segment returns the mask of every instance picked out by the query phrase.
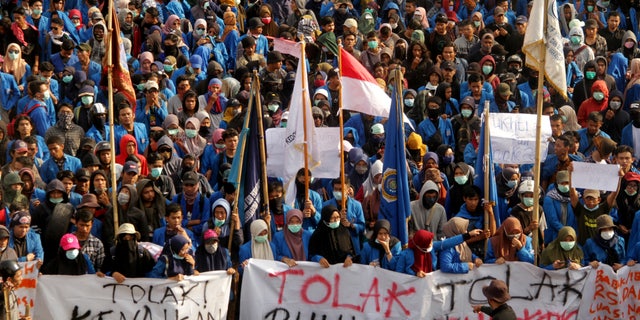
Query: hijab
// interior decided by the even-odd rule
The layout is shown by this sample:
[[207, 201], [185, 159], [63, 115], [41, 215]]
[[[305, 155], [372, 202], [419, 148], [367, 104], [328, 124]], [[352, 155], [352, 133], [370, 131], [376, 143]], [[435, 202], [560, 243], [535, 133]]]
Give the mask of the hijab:
[[[199, 158], [203, 151], [206, 146], [206, 139], [202, 137], [197, 133], [195, 137], [191, 138], [185, 136], [185, 145], [189, 153], [190, 154], [197, 158]], [[187, 126], [187, 124], [192, 123], [195, 127], [196, 132], [199, 132], [200, 126], [200, 120], [195, 117], [191, 117], [186, 120], [185, 125], [185, 129]]]
[[[26, 73], [26, 68], [27, 64], [22, 57], [22, 50], [20, 46], [16, 43], [12, 43], [7, 46], [7, 49], [4, 57], [4, 61], [2, 67], [2, 71], [9, 74], [12, 74], [16, 80], [17, 83], [21, 83], [22, 78]], [[18, 55], [17, 59], [13, 60], [9, 59], [9, 52], [11, 49], [15, 49], [18, 51]]]
[[186, 259], [176, 259], [174, 255], [177, 256], [182, 249], [189, 241], [188, 239], [181, 235], [178, 234], [169, 239], [169, 241], [165, 245], [163, 251], [165, 259], [167, 264], [166, 269], [166, 277], [173, 277], [179, 274], [188, 275], [193, 275], [193, 268], [191, 264], [186, 261]]
[[[284, 236], [285, 241], [292, 255], [292, 258], [297, 261], [303, 261], [307, 260], [306, 258], [305, 251], [302, 238], [303, 234], [303, 230], [301, 230], [297, 233], [292, 233], [286, 226], [283, 230]], [[290, 209], [286, 215], [287, 219], [285, 224], [288, 225], [293, 217], [298, 217], [302, 224], [303, 216], [301, 211], [297, 209]]]
[[[201, 18], [196, 20], [194, 26], [193, 24], [194, 30], [193, 32], [192, 32], [194, 40], [196, 40], [196, 41], [203, 37], [207, 37], [207, 33], [208, 27], [206, 20]], [[203, 25], [205, 30], [205, 33], [202, 35], [198, 35], [195, 31], [199, 25]]]
[[566, 118], [567, 120], [565, 124], [564, 125], [565, 131], [577, 131], [581, 129], [581, 127], [578, 123], [577, 121], [577, 117], [575, 111], [572, 106], [566, 105], [559, 108], [559, 109]]
[[321, 212], [322, 220], [313, 234], [310, 240], [309, 247], [309, 257], [319, 255], [325, 258], [331, 264], [342, 263], [349, 255], [355, 258], [355, 251], [352, 242], [349, 230], [340, 224], [337, 229], [331, 229], [328, 225], [334, 212], [339, 212], [336, 206], [329, 205], [323, 207]]
[[508, 217], [502, 224], [494, 236], [490, 238], [491, 245], [493, 249], [494, 255], [497, 259], [501, 257], [508, 261], [518, 261], [516, 248], [512, 246], [512, 239], [507, 236], [520, 233], [518, 240], [524, 245], [526, 241], [526, 235], [524, 235], [520, 221], [514, 217]]
[[413, 271], [417, 273], [420, 271], [427, 273], [433, 272], [432, 252], [427, 252], [427, 249], [432, 247], [432, 245], [434, 234], [428, 231], [424, 230], [419, 230], [414, 234], [413, 238], [409, 241], [408, 248], [413, 251], [414, 259], [414, 263], [412, 267]]
[[222, 35], [221, 40], [224, 41], [229, 34], [233, 31], [237, 31], [237, 27], [236, 14], [231, 11], [226, 11], [223, 16], [224, 26], [223, 34]]
[[365, 198], [373, 193], [377, 188], [377, 184], [373, 181], [376, 175], [382, 174], [383, 164], [381, 160], [377, 160], [370, 166], [369, 173], [367, 179], [363, 182], [362, 186], [364, 197]]
[[146, 60], [148, 60], [152, 63], [155, 61], [153, 53], [152, 53], [148, 51], [142, 53], [141, 52], [139, 60], [140, 62], [140, 71], [144, 74], [150, 73], [151, 71], [150, 66], [148, 70], [144, 70], [142, 66], [143, 66], [143, 62]]
[[369, 240], [369, 245], [374, 249], [378, 249], [380, 257], [384, 257], [386, 254], [385, 250], [382, 245], [376, 242], [379, 232], [383, 229], [389, 232], [390, 237], [389, 240], [389, 248], [391, 249], [400, 242], [398, 238], [390, 235], [391, 231], [391, 225], [389, 221], [385, 219], [379, 219], [375, 224], [373, 228], [373, 232], [371, 237]]
[[[540, 265], [548, 265], [553, 264], [554, 261], [559, 260], [563, 262], [570, 260], [575, 263], [581, 264], [584, 256], [582, 249], [578, 246], [576, 232], [571, 226], [565, 226], [559, 230], [557, 238], [547, 245], [547, 246], [542, 252], [540, 258]], [[571, 236], [575, 242], [574, 247], [570, 250], [566, 251], [561, 247], [560, 242], [564, 242], [567, 236]]]
[[165, 35], [172, 33], [177, 30], [172, 29], [172, 27], [175, 21], [181, 19], [176, 15], [170, 15], [167, 19], [163, 27], [162, 28], [162, 33]]
[[220, 198], [213, 203], [212, 208], [211, 219], [209, 223], [209, 229], [214, 229], [213, 223], [212, 223], [215, 218], [213, 214], [216, 208], [220, 206], [224, 208], [226, 212], [225, 221], [223, 225], [219, 227], [221, 231], [217, 232], [220, 239], [226, 237], [230, 235], [230, 223], [231, 207], [228, 201], [224, 198]]
[[269, 240], [261, 243], [256, 241], [255, 238], [262, 232], [269, 229], [265, 221], [261, 219], [257, 219], [251, 223], [250, 227], [251, 239], [251, 249], [252, 257], [256, 259], [270, 260], [274, 260], [273, 252], [270, 245]]
[[[458, 235], [466, 233], [468, 229], [469, 220], [463, 218], [457, 217], [453, 217], [447, 222], [443, 225], [442, 229], [444, 234], [447, 238], [451, 238]], [[459, 254], [461, 262], [472, 262], [472, 253], [469, 247], [466, 242], [462, 242], [462, 243], [456, 246], [455, 249]]]
[[516, 191], [518, 186], [517, 184], [513, 188], [507, 187], [507, 183], [511, 178], [514, 174], [519, 174], [516, 170], [510, 167], [502, 169], [502, 172], [496, 174], [496, 178], [497, 190], [499, 196], [506, 198], [510, 198]]

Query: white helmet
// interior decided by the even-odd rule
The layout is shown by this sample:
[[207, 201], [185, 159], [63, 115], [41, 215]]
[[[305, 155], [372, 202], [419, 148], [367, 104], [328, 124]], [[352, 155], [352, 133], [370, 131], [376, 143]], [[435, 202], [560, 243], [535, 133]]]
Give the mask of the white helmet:
[[534, 193], [534, 181], [530, 179], [529, 179], [521, 182], [519, 187], [518, 189], [518, 193], [520, 194], [530, 192]]

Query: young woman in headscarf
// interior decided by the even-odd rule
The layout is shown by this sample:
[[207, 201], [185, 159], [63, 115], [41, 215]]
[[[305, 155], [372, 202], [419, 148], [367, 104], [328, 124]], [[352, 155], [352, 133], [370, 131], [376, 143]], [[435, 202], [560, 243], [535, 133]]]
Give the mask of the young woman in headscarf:
[[473, 185], [473, 171], [470, 166], [463, 162], [455, 164], [453, 171], [453, 182], [447, 193], [447, 197], [445, 203], [445, 207], [447, 214], [447, 219], [449, 219], [460, 211], [460, 207], [464, 204], [463, 193], [463, 189], [467, 186]]
[[480, 229], [475, 229], [467, 233], [440, 241], [434, 241], [434, 234], [425, 230], [418, 230], [409, 241], [408, 248], [402, 251], [397, 260], [395, 271], [423, 278], [429, 273], [436, 269], [438, 253], [443, 250], [454, 247], [469, 239], [482, 233]]
[[301, 211], [297, 209], [290, 209], [286, 214], [286, 221], [285, 228], [280, 232], [275, 233], [273, 237], [273, 242], [276, 249], [276, 259], [285, 263], [290, 267], [297, 265], [296, 261], [308, 261], [309, 245], [310, 240], [313, 233], [302, 228], [303, 215]]
[[[467, 273], [477, 267], [482, 266], [483, 261], [473, 253], [465, 241], [452, 248], [442, 250], [439, 254], [440, 271], [448, 273]], [[443, 232], [447, 238], [452, 238], [458, 235], [464, 235], [468, 229], [469, 221], [465, 219], [457, 217], [453, 217], [448, 222], [443, 225]]]
[[147, 277], [154, 278], [164, 278], [177, 281], [182, 281], [184, 276], [197, 275], [199, 272], [193, 268], [195, 268], [195, 261], [191, 251], [191, 244], [190, 240], [181, 235], [175, 235], [166, 243], [163, 249], [162, 254], [158, 259], [156, 264], [153, 268], [147, 275]]
[[88, 256], [80, 251], [81, 247], [77, 238], [74, 234], [68, 233], [61, 238], [59, 247], [57, 253], [54, 258], [47, 263], [42, 270], [42, 274], [59, 275], [74, 275], [95, 274], [95, 270]]
[[582, 261], [584, 257], [583, 251], [577, 243], [577, 238], [575, 230], [569, 226], [561, 228], [556, 239], [555, 239], [541, 252], [539, 266], [544, 269], [553, 270], [567, 268], [570, 270], [576, 270], [582, 268]]
[[232, 266], [232, 262], [230, 254], [228, 250], [220, 245], [218, 234], [213, 230], [209, 229], [203, 233], [203, 241], [197, 249], [195, 253], [196, 269], [199, 272], [203, 272], [221, 270], [226, 270], [227, 274], [231, 275], [235, 273], [235, 270]]
[[276, 249], [274, 244], [269, 241], [269, 233], [267, 224], [263, 219], [258, 219], [253, 221], [250, 226], [251, 240], [241, 246], [239, 253], [239, 260], [241, 264], [239, 268], [241, 274], [248, 263], [248, 259], [274, 260], [276, 256]]
[[520, 180], [520, 173], [511, 167], [504, 167], [502, 172], [496, 173], [496, 182], [498, 197], [498, 202], [496, 206], [498, 212], [500, 216], [500, 221], [504, 221], [509, 215], [508, 210], [517, 197], [518, 184]]
[[178, 139], [175, 143], [177, 147], [178, 155], [182, 157], [186, 155], [193, 155], [196, 159], [200, 158], [207, 143], [205, 139], [198, 134], [200, 127], [200, 122], [196, 117], [191, 117], [186, 120], [185, 125], [185, 139]]
[[[223, 15], [224, 27], [221, 38], [220, 38], [224, 43], [227, 50], [227, 55], [230, 57], [235, 57], [237, 53], [237, 48], [240, 36], [237, 26], [236, 14], [229, 9]], [[232, 58], [228, 59], [227, 68], [230, 72], [236, 70], [236, 66], [235, 65], [236, 59]]]
[[4, 57], [4, 61], [2, 65], [2, 72], [13, 75], [16, 81], [21, 92], [23, 92], [27, 85], [27, 79], [31, 74], [31, 66], [23, 59], [22, 54], [22, 50], [20, 46], [15, 43], [10, 43], [7, 47]]
[[365, 242], [361, 251], [361, 256], [360, 263], [375, 266], [379, 266], [388, 270], [395, 270], [395, 261], [397, 256], [401, 253], [402, 249], [400, 240], [390, 234], [391, 230], [391, 225], [389, 221], [385, 219], [381, 219], [376, 222], [373, 228], [373, 232], [369, 241]]
[[[239, 218], [238, 213], [232, 213], [230, 204], [226, 199], [220, 198], [215, 201], [212, 206], [212, 216], [207, 222], [205, 228], [214, 230], [218, 236], [219, 242], [221, 246], [229, 250], [234, 261], [237, 261], [239, 248], [244, 242], [244, 237]], [[229, 241], [229, 237], [233, 237], [231, 248], [228, 248]], [[233, 219], [233, 229], [231, 229], [231, 222]]]
[[321, 219], [310, 240], [309, 247], [309, 255], [314, 262], [319, 262], [321, 266], [327, 268], [332, 264], [343, 263], [343, 267], [349, 267], [357, 259], [356, 252], [351, 239], [350, 231], [340, 223], [340, 213], [335, 206], [329, 205], [322, 208]]
[[565, 105], [560, 107], [558, 111], [562, 118], [564, 125], [565, 132], [570, 131], [579, 131], [582, 127], [578, 123], [576, 114], [574, 108], [569, 105]]
[[378, 160], [371, 166], [367, 180], [363, 184], [360, 190], [356, 196], [357, 201], [359, 196], [363, 198], [362, 203], [363, 211], [366, 223], [365, 228], [365, 236], [369, 237], [374, 225], [378, 219], [378, 215], [381, 198], [381, 191], [382, 173], [383, 165], [382, 161]]
[[502, 264], [508, 261], [517, 261], [534, 263], [534, 254], [531, 242], [531, 238], [527, 236], [523, 233], [523, 229], [518, 219], [513, 217], [508, 217], [502, 224], [494, 236], [490, 238], [485, 260], [486, 263], [491, 263]]
[[193, 31], [186, 34], [186, 42], [192, 53], [197, 47], [208, 42], [207, 33], [208, 28], [207, 27], [207, 21], [204, 19], [197, 19], [193, 26]]
[[[140, 64], [140, 69], [135, 73], [145, 75], [151, 72], [151, 65], [154, 63], [155, 59], [154, 55], [155, 54], [150, 51], [146, 51], [141, 53], [139, 58]], [[151, 38], [152, 39], [151, 35], [147, 38], [147, 42], [152, 41]]]

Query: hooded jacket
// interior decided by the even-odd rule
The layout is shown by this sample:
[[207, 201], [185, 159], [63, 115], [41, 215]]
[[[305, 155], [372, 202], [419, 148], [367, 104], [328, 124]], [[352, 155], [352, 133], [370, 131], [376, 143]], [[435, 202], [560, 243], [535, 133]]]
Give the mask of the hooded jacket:
[[[611, 100], [615, 97], [619, 97], [622, 101], [624, 100], [621, 92], [617, 90], [612, 90], [609, 96], [607, 108], [600, 113], [603, 115], [603, 124], [601, 130], [609, 134], [612, 140], [617, 141], [615, 142], [620, 143], [621, 139], [621, 133], [624, 127], [631, 122], [631, 119], [629, 113], [623, 109], [621, 104], [618, 110], [614, 110], [611, 106]], [[614, 112], [614, 116], [610, 119], [607, 119], [606, 115], [610, 110]]]
[[593, 60], [595, 57], [594, 51], [588, 46], [584, 43], [585, 36], [581, 27], [575, 27], [570, 30], [570, 36], [579, 36], [581, 41], [577, 44], [573, 44], [572, 42], [569, 42], [569, 46], [574, 50], [574, 60], [580, 69], [583, 69], [584, 65], [589, 61]]
[[169, 159], [164, 161], [163, 169], [165, 174], [173, 178], [175, 184], [175, 176], [179, 180], [181, 179], [177, 175], [181, 169], [182, 159], [175, 154], [174, 144], [168, 136], [164, 135], [157, 141], [158, 149], [159, 149], [163, 146], [169, 146], [173, 151]]
[[596, 74], [596, 78], [600, 80], [604, 80], [610, 92], [616, 89], [616, 79], [609, 74], [608, 75], [609, 64], [608, 59], [603, 56], [598, 56], [595, 58], [596, 62], [596, 66], [599, 61], [603, 61], [605, 66], [605, 74], [603, 75]]
[[[149, 228], [145, 213], [135, 205], [138, 204], [138, 193], [135, 186], [130, 184], [123, 185], [121, 190], [126, 188], [129, 192], [130, 197], [125, 210], [122, 205], [118, 204], [118, 222], [121, 226], [124, 223], [129, 223], [133, 224], [136, 230], [139, 230], [141, 237], [140, 241], [149, 241]], [[114, 229], [113, 208], [109, 208], [105, 214], [103, 229], [103, 241], [105, 248], [110, 248], [114, 245], [113, 240], [115, 238]]]
[[422, 185], [419, 199], [412, 201], [410, 205], [411, 211], [411, 220], [409, 224], [411, 230], [416, 231], [424, 229], [433, 233], [439, 239], [444, 238], [444, 232], [442, 231], [442, 227], [447, 220], [446, 213], [443, 206], [436, 202], [429, 209], [425, 207], [424, 197], [427, 191], [436, 191], [436, 201], [439, 196], [439, 188], [435, 182], [429, 180]]
[[[622, 40], [622, 45], [616, 52], [622, 53], [627, 59], [631, 60], [631, 59], [640, 57], [640, 49], [638, 49], [637, 38], [633, 31], [629, 30], [627, 30], [624, 34]], [[628, 48], [624, 47], [624, 43], [629, 39], [633, 39], [634, 43], [634, 46], [630, 49], [626, 49]]]
[[591, 97], [584, 101], [580, 106], [577, 114], [578, 118], [578, 122], [583, 128], [587, 126], [587, 122], [589, 114], [594, 111], [600, 111], [604, 110], [608, 106], [609, 90], [606, 85], [605, 81], [601, 80], [596, 80], [591, 87], [592, 96], [595, 91], [599, 91], [604, 94], [604, 98], [600, 101], [595, 100], [595, 98]]
[[583, 79], [576, 83], [574, 89], [572, 100], [575, 106], [579, 107], [585, 100], [591, 97], [591, 92], [592, 86], [597, 79], [598, 78], [591, 79], [587, 79], [586, 74], [586, 70], [592, 68], [597, 70], [597, 65], [595, 60], [589, 61], [581, 67], [582, 73], [584, 75]]
[[134, 155], [139, 159], [140, 173], [143, 177], [149, 175], [147, 162], [145, 157], [141, 154], [137, 152], [138, 148], [138, 144], [135, 138], [129, 134], [125, 134], [120, 140], [119, 147], [120, 145], [120, 153], [116, 157], [116, 163], [123, 165], [125, 164], [126, 160], [129, 156], [126, 152], [126, 147], [129, 142], [133, 142], [136, 148], [136, 152]]
[[[166, 199], [163, 195], [161, 191], [155, 186], [152, 180], [146, 179], [141, 179], [136, 185], [136, 190], [139, 198], [135, 205], [136, 207], [145, 212], [145, 216], [151, 232], [156, 229], [162, 226], [166, 223], [163, 218], [165, 213], [166, 203]], [[143, 189], [149, 186], [151, 186], [155, 194], [155, 197], [151, 205], [151, 207], [147, 208], [145, 206], [142, 199], [142, 195]]]

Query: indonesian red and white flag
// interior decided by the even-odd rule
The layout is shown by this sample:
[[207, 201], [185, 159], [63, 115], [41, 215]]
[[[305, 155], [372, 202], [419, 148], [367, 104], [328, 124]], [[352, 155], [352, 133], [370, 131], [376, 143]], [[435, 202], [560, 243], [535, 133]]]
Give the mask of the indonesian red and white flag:
[[341, 48], [340, 48], [342, 63], [341, 77], [342, 89], [342, 109], [360, 112], [375, 116], [388, 117], [391, 103], [391, 99], [379, 85], [372, 75], [368, 71], [356, 58]]

